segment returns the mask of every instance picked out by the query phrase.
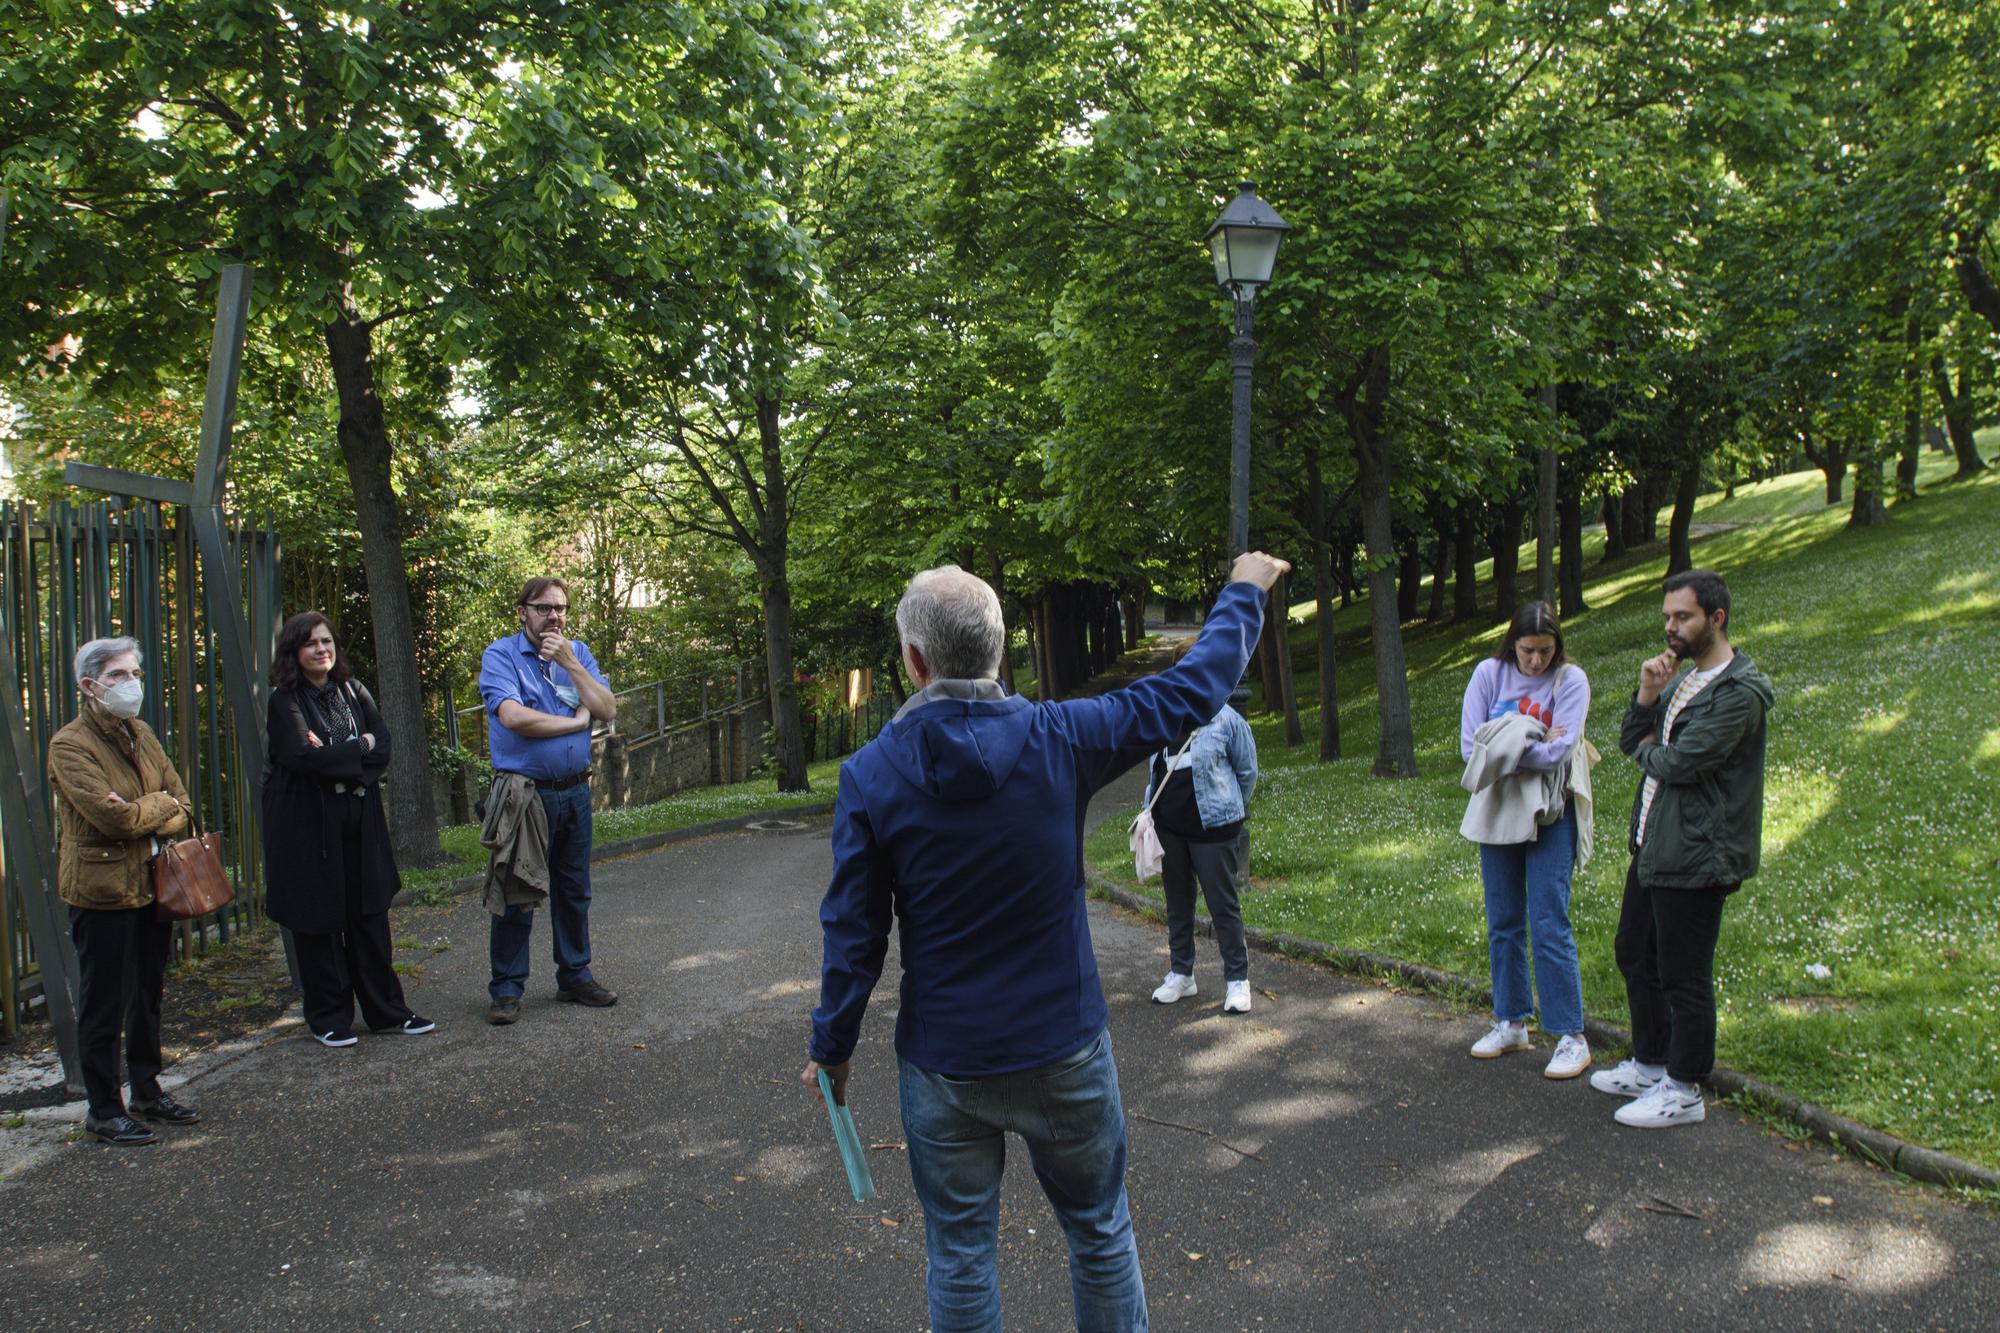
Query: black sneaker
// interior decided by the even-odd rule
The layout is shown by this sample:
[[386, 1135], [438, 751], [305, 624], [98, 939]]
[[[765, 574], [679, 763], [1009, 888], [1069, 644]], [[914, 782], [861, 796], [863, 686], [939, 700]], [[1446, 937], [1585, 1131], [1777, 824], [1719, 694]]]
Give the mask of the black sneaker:
[[357, 1044], [358, 1039], [352, 1031], [345, 1029], [337, 1029], [319, 1033], [313, 1033], [314, 1039], [324, 1046], [331, 1048], [349, 1047]]
[[520, 1014], [520, 1001], [518, 997], [499, 997], [492, 1000], [486, 1014], [487, 1021], [494, 1025], [509, 1025], [517, 1021]]
[[433, 1032], [436, 1026], [433, 1021], [412, 1013], [401, 1024], [385, 1028], [371, 1029], [377, 1032], [408, 1035], [419, 1035]]
[[202, 1117], [193, 1109], [179, 1103], [164, 1091], [154, 1102], [144, 1102], [134, 1101], [129, 1104], [131, 1113], [149, 1122], [182, 1126], [198, 1123]]
[[617, 1003], [617, 995], [591, 979], [570, 987], [557, 989], [558, 1000], [580, 1004], [589, 1007], [609, 1007]]
[[157, 1142], [157, 1134], [134, 1120], [128, 1115], [120, 1113], [100, 1120], [87, 1116], [84, 1121], [84, 1130], [104, 1143], [121, 1146], [140, 1146]]

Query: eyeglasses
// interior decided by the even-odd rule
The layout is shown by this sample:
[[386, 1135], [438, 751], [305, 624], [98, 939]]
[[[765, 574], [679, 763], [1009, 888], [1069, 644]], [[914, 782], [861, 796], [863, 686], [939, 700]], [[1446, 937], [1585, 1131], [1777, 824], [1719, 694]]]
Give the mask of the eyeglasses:
[[567, 613], [568, 608], [567, 604], [558, 604], [542, 602], [524, 604], [528, 609], [544, 616], [550, 616]]

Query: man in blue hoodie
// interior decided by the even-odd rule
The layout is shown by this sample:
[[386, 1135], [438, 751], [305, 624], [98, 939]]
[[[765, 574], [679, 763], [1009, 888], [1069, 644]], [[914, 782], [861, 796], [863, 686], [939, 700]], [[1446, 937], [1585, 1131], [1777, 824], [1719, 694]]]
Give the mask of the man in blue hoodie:
[[896, 610], [905, 666], [917, 690], [885, 730], [841, 767], [832, 836], [834, 871], [820, 914], [825, 938], [821, 1003], [814, 1013], [806, 1083], [824, 1068], [841, 1103], [863, 1013], [883, 966], [892, 916], [898, 924], [902, 981], [896, 1032], [902, 1116], [914, 1186], [925, 1210], [931, 1328], [941, 1333], [1001, 1327], [995, 1255], [1005, 1132], [1020, 1134], [1068, 1241], [1077, 1328], [1122, 1333], [1149, 1326], [1125, 1189], [1126, 1129], [1086, 910], [1082, 856], [1084, 818], [1091, 795], [1152, 752], [1215, 715], [1241, 676], [1260, 632], [1265, 594], [1289, 565], [1259, 552], [1240, 555], [1195, 647], [1171, 670], [1097, 698], [1039, 704], [1005, 694], [996, 678], [1006, 637], [997, 595], [981, 580], [951, 565], [916, 575]]

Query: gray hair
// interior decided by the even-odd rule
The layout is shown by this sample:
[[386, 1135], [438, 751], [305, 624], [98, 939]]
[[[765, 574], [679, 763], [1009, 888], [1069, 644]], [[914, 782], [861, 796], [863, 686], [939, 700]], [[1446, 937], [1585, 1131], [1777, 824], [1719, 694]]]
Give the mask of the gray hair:
[[119, 636], [88, 641], [79, 648], [74, 659], [74, 673], [79, 684], [86, 679], [98, 679], [111, 661], [125, 655], [132, 655], [143, 663], [143, 655], [137, 641], [133, 637]]
[[997, 677], [1007, 638], [1000, 600], [990, 585], [953, 564], [917, 573], [912, 579], [896, 610], [896, 624], [902, 643], [917, 650], [934, 679], [972, 679]]

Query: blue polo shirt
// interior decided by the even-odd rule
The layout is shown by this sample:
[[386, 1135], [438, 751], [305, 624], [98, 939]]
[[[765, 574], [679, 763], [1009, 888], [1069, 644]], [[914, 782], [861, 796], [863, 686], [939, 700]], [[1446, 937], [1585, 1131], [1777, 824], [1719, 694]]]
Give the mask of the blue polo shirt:
[[[562, 716], [574, 714], [575, 705], [563, 702], [558, 688], [575, 688], [567, 670], [543, 659], [523, 631], [490, 644], [483, 655], [478, 684], [486, 712], [490, 758], [494, 768], [544, 780], [568, 778], [590, 767], [590, 737], [587, 729], [555, 737], [533, 738], [519, 735], [499, 722], [500, 704], [509, 699], [536, 711]], [[579, 640], [570, 642], [580, 665], [599, 683], [610, 688], [589, 649]]]

